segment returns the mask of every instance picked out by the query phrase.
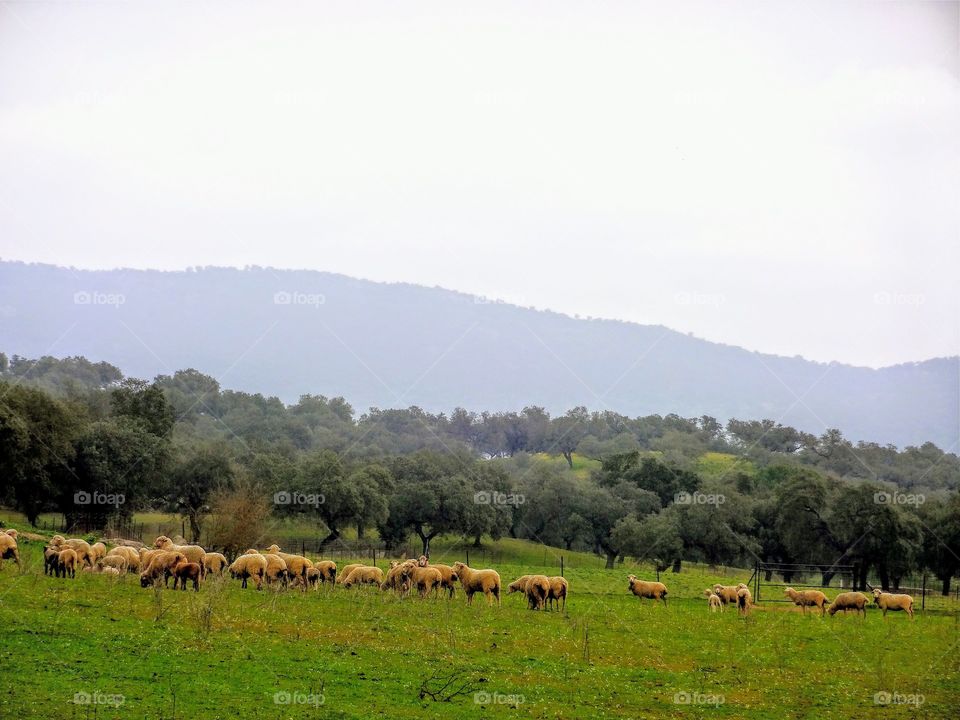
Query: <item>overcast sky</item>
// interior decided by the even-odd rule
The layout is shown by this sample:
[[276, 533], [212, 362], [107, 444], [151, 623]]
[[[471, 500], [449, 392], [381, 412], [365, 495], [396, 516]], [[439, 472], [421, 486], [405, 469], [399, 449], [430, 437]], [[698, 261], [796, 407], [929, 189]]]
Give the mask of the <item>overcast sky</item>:
[[655, 323], [750, 349], [875, 366], [958, 353], [960, 349], [960, 83], [957, 2], [467, 3], [338, 3], [0, 2], [0, 257], [90, 268], [266, 265], [327, 270], [372, 279], [436, 285], [575, 314]]

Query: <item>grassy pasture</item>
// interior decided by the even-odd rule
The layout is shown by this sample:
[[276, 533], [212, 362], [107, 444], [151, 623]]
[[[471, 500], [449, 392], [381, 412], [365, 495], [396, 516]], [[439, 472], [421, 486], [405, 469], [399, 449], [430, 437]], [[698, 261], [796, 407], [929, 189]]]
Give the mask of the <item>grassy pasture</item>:
[[[81, 574], [75, 580], [44, 577], [40, 543], [23, 542], [24, 570], [5, 563], [0, 575], [0, 718], [415, 718], [419, 717], [616, 718], [665, 717], [794, 718], [955, 717], [960, 701], [960, 622], [955, 614], [928, 613], [912, 622], [900, 613], [884, 621], [875, 609], [864, 621], [852, 616], [821, 619], [778, 603], [765, 603], [745, 619], [731, 610], [711, 615], [699, 595], [713, 581], [738, 582], [749, 572], [718, 576], [701, 567], [664, 577], [671, 591], [668, 607], [633, 598], [625, 592], [628, 569], [572, 568], [566, 573], [572, 589], [565, 613], [533, 613], [518, 595], [505, 597], [501, 609], [462, 600], [401, 598], [373, 589], [326, 588], [316, 592], [241, 590], [237, 581], [208, 582], [199, 593], [141, 589], [134, 575], [119, 581]], [[542, 549], [532, 546], [504, 556], [511, 561], [498, 566], [505, 584], [518, 575], [538, 570]], [[441, 687], [450, 679], [465, 692], [447, 699]], [[888, 693], [908, 702], [876, 703], [877, 693]], [[100, 704], [75, 704], [86, 692]]]

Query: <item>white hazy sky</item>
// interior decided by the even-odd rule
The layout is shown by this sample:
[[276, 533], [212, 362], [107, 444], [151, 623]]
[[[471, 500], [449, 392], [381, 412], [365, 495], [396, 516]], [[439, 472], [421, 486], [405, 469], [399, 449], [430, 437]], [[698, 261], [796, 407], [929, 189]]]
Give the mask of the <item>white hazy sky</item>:
[[92, 268], [254, 264], [326, 270], [373, 279], [437, 285], [565, 312], [659, 324], [752, 349], [877, 366], [960, 351], [960, 54], [960, 13], [956, 2], [589, 2], [495, 3], [91, 2], [0, 1], [0, 257]]

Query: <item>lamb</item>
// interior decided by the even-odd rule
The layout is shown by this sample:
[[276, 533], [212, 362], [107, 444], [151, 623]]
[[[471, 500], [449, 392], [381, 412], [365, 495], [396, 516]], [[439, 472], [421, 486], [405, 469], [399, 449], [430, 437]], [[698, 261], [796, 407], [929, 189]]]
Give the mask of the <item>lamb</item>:
[[887, 593], [878, 588], [873, 588], [874, 603], [883, 610], [883, 615], [885, 618], [888, 611], [905, 611], [914, 620], [913, 599], [910, 595]]
[[740, 603], [741, 594], [745, 596], [747, 605], [752, 606], [753, 605], [752, 594], [749, 588], [746, 584], [741, 583], [736, 586], [737, 587], [738, 607]]
[[663, 583], [655, 581], [647, 581], [639, 580], [632, 574], [628, 576], [628, 588], [636, 597], [660, 600], [667, 606], [667, 596], [668, 592], [666, 587]]
[[713, 593], [717, 595], [723, 604], [737, 604], [737, 594], [738, 586], [724, 586], [719, 584], [713, 585]]
[[6, 529], [6, 534], [16, 540], [18, 536], [18, 530], [14, 529], [15, 528], [11, 528], [7, 530]]
[[708, 601], [708, 606], [711, 612], [724, 611], [724, 604], [721, 599], [712, 589], [708, 588], [703, 592]]
[[866, 607], [869, 601], [865, 595], [859, 592], [845, 592], [837, 595], [832, 603], [826, 611], [832, 616], [842, 609], [845, 615], [848, 610], [854, 610], [865, 617], [866, 613]]
[[748, 588], [744, 587], [739, 587], [737, 595], [737, 602], [738, 612], [742, 615], [747, 615], [751, 606], [752, 598], [751, 594]]
[[554, 610], [554, 601], [559, 608], [561, 601], [563, 605], [562, 610], [565, 611], [565, 602], [569, 585], [567, 580], [561, 576], [553, 576], [548, 578], [550, 588], [548, 598], [550, 609]]
[[102, 567], [102, 574], [110, 576], [119, 577], [121, 573], [116, 567]]
[[212, 552], [207, 552], [204, 556], [203, 563], [204, 573], [211, 573], [215, 575], [222, 575], [228, 564], [226, 557], [220, 553]]
[[320, 580], [320, 571], [316, 567], [312, 567], [308, 569], [306, 578], [307, 584], [310, 588], [315, 588]]
[[495, 598], [498, 608], [501, 604], [501, 580], [498, 572], [492, 569], [473, 569], [462, 562], [457, 561], [452, 567], [467, 595], [467, 605], [472, 604], [473, 595], [479, 592], [484, 593], [489, 606]]
[[58, 563], [58, 558], [60, 550], [56, 547], [49, 546], [44, 549], [44, 575], [56, 575]]
[[363, 566], [360, 562], [355, 564], [349, 564], [344, 567], [339, 573], [336, 579], [336, 584], [344, 584], [351, 572], [355, 569]]
[[76, 552], [79, 561], [85, 565], [93, 566], [97, 559], [94, 552], [91, 547], [85, 540], [72, 538], [64, 540], [63, 545], [72, 549]]
[[75, 578], [76, 567], [79, 562], [79, 557], [76, 551], [71, 548], [65, 548], [58, 552], [56, 572], [56, 576], [65, 578], [68, 574], [71, 578]]
[[90, 546], [95, 558], [94, 563], [104, 557], [107, 553], [106, 547], [103, 542], [97, 542]]
[[246, 588], [248, 579], [252, 578], [257, 590], [261, 590], [267, 570], [267, 559], [258, 553], [256, 554], [245, 554], [239, 557], [228, 567], [232, 578], [238, 578], [242, 580], [241, 588]]
[[97, 568], [101, 570], [110, 567], [116, 569], [120, 573], [126, 573], [128, 570], [128, 562], [126, 558], [120, 555], [109, 555], [97, 561]]
[[814, 606], [819, 609], [822, 617], [825, 613], [829, 600], [825, 594], [818, 590], [809, 590], [797, 591], [791, 587], [784, 589], [784, 594], [792, 600], [794, 604], [800, 606], [805, 614], [806, 606]]
[[17, 542], [15, 538], [6, 533], [0, 533], [0, 560], [7, 559], [13, 559], [19, 568], [21, 564]]
[[203, 559], [205, 555], [205, 551], [200, 545], [195, 545], [177, 544], [167, 536], [162, 535], [157, 537], [154, 543], [154, 548], [165, 550], [182, 552], [190, 562], [198, 563], [203, 570]]
[[409, 577], [406, 572], [410, 566], [409, 561], [403, 562], [391, 561], [390, 566], [380, 587], [382, 591], [394, 590], [403, 596], [409, 589]]
[[380, 586], [384, 583], [384, 573], [380, 568], [373, 566], [358, 566], [350, 572], [344, 581], [344, 587], [348, 588], [358, 584], [374, 584]]
[[321, 583], [327, 583], [325, 582], [335, 583], [337, 578], [337, 566], [335, 562], [330, 560], [318, 560], [313, 563], [313, 569], [318, 570], [318, 578]]
[[195, 562], [183, 561], [173, 567], [172, 572], [174, 579], [174, 590], [176, 590], [179, 581], [181, 590], [186, 590], [187, 580], [192, 581], [194, 590], [198, 592], [202, 573], [201, 565]]
[[120, 557], [126, 560], [126, 567], [128, 572], [138, 572], [141, 566], [140, 554], [134, 548], [127, 546], [119, 546], [113, 548], [107, 553], [106, 558], [116, 557]]
[[186, 556], [182, 552], [176, 551], [163, 551], [152, 557], [148, 566], [141, 572], [140, 579], [141, 587], [146, 587], [152, 584], [157, 586], [162, 577], [164, 586], [168, 586], [169, 579], [172, 573], [173, 568], [178, 564], [187, 560]]

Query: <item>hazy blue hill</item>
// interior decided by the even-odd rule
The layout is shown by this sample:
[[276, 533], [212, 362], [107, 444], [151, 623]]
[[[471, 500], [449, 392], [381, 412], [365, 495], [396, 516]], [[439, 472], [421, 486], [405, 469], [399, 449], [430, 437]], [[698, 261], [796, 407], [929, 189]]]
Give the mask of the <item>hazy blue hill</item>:
[[[958, 358], [944, 358], [877, 370], [768, 355], [697, 339], [659, 326], [581, 319], [503, 304], [478, 302], [474, 297], [441, 289], [370, 282], [324, 272], [210, 268], [183, 272], [137, 271], [90, 271], [0, 262], [0, 350], [31, 357], [76, 355], [111, 362], [130, 375], [145, 377], [189, 367], [217, 376], [226, 387], [277, 395], [290, 402], [304, 393], [343, 395], [357, 408], [417, 405], [436, 412], [462, 406], [472, 409], [508, 410], [538, 403], [557, 413], [579, 404], [630, 414], [670, 413], [751, 419], [768, 417], [813, 432], [839, 426], [848, 437], [904, 446], [930, 440], [949, 451], [958, 439]], [[289, 304], [275, 302], [276, 293], [302, 293]], [[123, 304], [111, 304], [111, 295], [123, 297]]]

